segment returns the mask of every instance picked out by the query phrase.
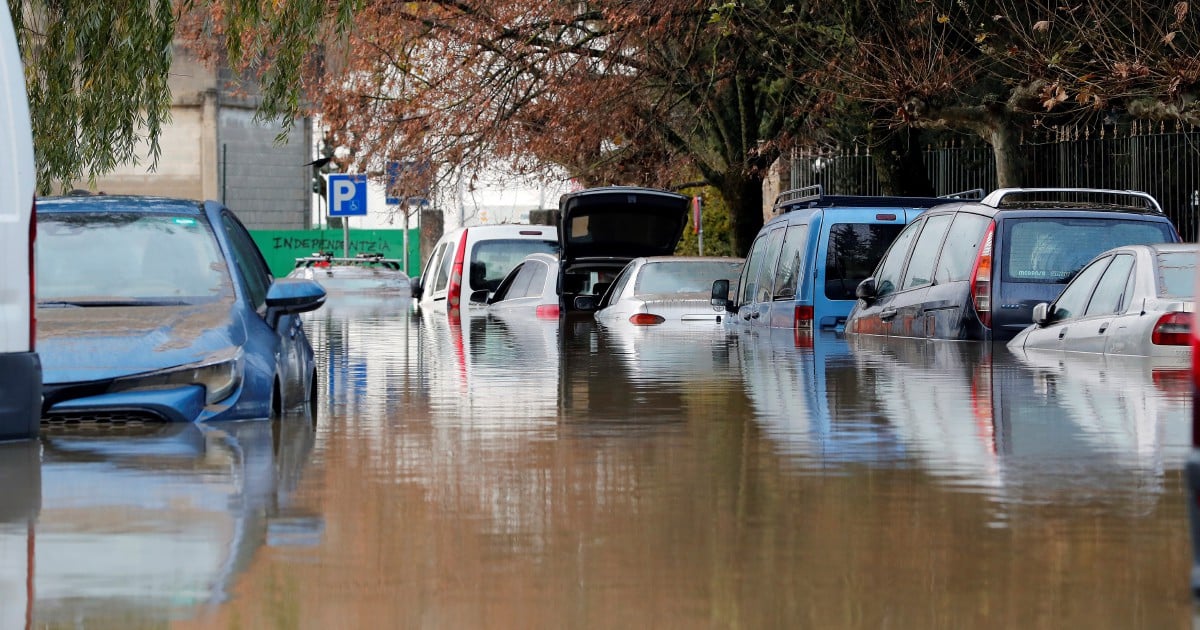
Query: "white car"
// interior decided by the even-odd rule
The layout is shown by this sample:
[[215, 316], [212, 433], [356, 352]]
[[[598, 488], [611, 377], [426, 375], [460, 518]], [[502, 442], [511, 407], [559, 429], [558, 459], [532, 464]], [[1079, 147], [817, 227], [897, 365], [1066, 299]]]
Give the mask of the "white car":
[[1032, 323], [1007, 344], [1012, 350], [1037, 349], [1087, 353], [1160, 357], [1188, 357], [1190, 352], [1192, 314], [1194, 310], [1194, 274], [1200, 245], [1183, 243], [1120, 246], [1101, 253], [1084, 267], [1053, 302], [1035, 305]]
[[714, 281], [724, 279], [735, 285], [745, 259], [729, 257], [690, 257], [656, 256], [633, 259], [620, 273], [597, 305], [595, 317], [601, 324], [608, 326], [631, 324], [638, 326], [719, 324], [726, 313], [724, 309], [714, 309], [711, 303], [711, 287]]
[[0, 441], [36, 437], [39, 428], [41, 411], [42, 370], [35, 349], [36, 326], [33, 308], [35, 280], [33, 251], [35, 238], [34, 195], [36, 184], [34, 156], [30, 118], [25, 88], [25, 79], [12, 22], [6, 4], [0, 12], [0, 122], [0, 177], [0, 263], [6, 271], [0, 278]]
[[[469, 298], [476, 294], [484, 296], [496, 291], [504, 277], [527, 255], [538, 252], [553, 253], [558, 250], [558, 230], [555, 226], [510, 224], [474, 226], [452, 230], [441, 237], [436, 244], [420, 275], [412, 279], [411, 294], [422, 310], [429, 312], [438, 311], [456, 319], [470, 312]], [[483, 313], [484, 304], [478, 304], [479, 313]]]

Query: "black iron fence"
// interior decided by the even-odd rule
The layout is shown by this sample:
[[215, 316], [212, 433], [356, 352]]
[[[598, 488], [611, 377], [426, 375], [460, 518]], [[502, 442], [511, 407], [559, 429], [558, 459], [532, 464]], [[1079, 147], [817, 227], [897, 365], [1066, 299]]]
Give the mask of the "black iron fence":
[[[1137, 122], [1120, 126], [1078, 127], [1047, 129], [1023, 137], [1021, 149], [1026, 161], [1025, 187], [1103, 188], [1146, 191], [1155, 197], [1186, 240], [1196, 240], [1200, 226], [1200, 129], [1172, 123]], [[822, 150], [797, 150], [792, 156], [790, 181], [792, 189], [820, 183], [831, 194], [882, 194], [868, 146], [853, 146]], [[978, 188], [989, 190], [996, 188], [995, 159], [989, 146], [968, 140], [959, 140], [927, 148], [923, 153], [928, 175], [937, 195]]]

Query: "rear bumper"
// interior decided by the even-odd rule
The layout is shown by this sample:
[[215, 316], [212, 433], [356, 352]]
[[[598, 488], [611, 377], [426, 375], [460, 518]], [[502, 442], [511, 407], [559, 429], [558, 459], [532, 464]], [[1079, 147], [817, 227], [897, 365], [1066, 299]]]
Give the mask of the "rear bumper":
[[37, 354], [33, 352], [0, 353], [0, 416], [0, 440], [10, 440], [34, 438], [38, 435], [42, 397], [42, 370], [40, 360]]

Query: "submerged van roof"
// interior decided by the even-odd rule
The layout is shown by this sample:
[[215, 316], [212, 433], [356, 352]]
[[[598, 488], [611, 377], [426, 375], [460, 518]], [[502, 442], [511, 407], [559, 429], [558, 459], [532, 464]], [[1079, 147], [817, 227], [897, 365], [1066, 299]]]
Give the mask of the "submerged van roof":
[[821, 184], [784, 191], [777, 196], [772, 209], [776, 215], [800, 209], [843, 207], [868, 208], [898, 207], [913, 208], [929, 208], [957, 201], [982, 199], [984, 194], [983, 189], [974, 189], [937, 197], [880, 196], [855, 195], [826, 195]]

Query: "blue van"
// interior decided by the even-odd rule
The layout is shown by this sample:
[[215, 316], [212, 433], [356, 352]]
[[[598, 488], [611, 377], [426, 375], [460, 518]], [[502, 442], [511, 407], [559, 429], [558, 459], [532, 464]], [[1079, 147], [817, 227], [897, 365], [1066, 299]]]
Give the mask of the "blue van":
[[981, 198], [982, 190], [974, 190], [941, 197], [850, 196], [826, 195], [820, 185], [781, 192], [773, 206], [774, 217], [763, 226], [751, 247], [735, 293], [731, 295], [728, 281], [718, 280], [713, 284], [712, 304], [731, 313], [727, 325], [736, 329], [761, 327], [794, 329], [797, 342], [810, 336], [814, 329], [837, 329], [843, 325], [856, 300], [855, 289], [862, 280], [869, 277], [891, 243], [907, 224], [926, 209], [957, 199]]

